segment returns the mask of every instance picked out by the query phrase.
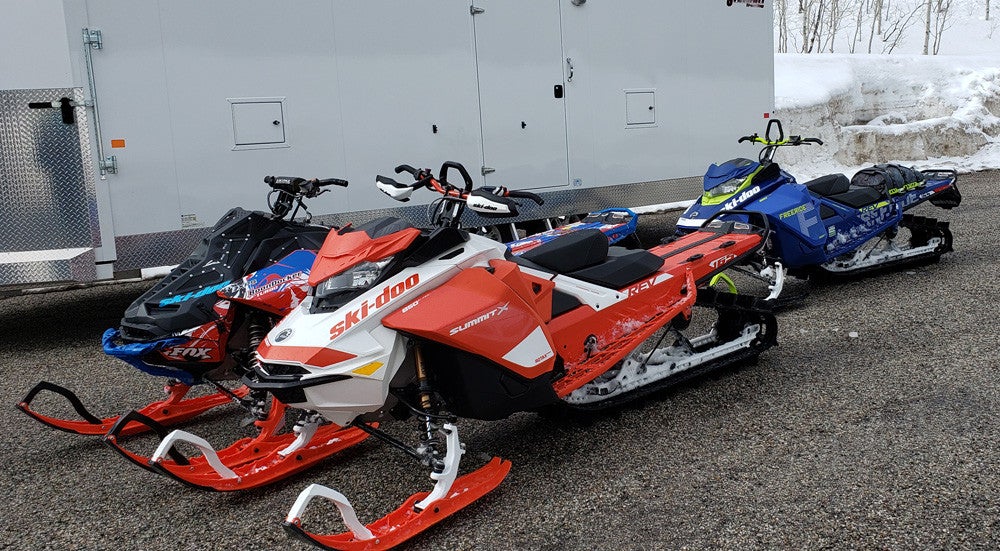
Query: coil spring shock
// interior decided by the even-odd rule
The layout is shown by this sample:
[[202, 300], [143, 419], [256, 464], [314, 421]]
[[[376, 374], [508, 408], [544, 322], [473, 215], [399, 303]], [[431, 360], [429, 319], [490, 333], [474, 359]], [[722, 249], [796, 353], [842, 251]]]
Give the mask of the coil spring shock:
[[[269, 330], [269, 325], [266, 318], [257, 312], [250, 316], [247, 333], [248, 337], [249, 371], [251, 375], [261, 368], [261, 364], [255, 352], [266, 336]], [[264, 420], [267, 416], [266, 391], [251, 390], [247, 397], [246, 405], [251, 415], [258, 420]]]
[[433, 421], [434, 415], [432, 403], [432, 390], [426, 373], [422, 351], [418, 344], [414, 344], [413, 349], [421, 408], [427, 415], [424, 420], [425, 435], [418, 450], [424, 457], [424, 463], [433, 468], [437, 472], [442, 472], [444, 468], [444, 463], [438, 450], [438, 441], [434, 438], [438, 428]]

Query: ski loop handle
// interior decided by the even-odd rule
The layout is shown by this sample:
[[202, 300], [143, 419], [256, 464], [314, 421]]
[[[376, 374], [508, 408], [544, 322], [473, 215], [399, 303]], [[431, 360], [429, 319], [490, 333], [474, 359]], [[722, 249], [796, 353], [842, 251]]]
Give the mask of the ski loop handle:
[[45, 390], [58, 394], [66, 398], [77, 413], [88, 423], [98, 425], [102, 424], [102, 420], [98, 418], [89, 412], [78, 397], [70, 390], [58, 385], [45, 381], [41, 381], [32, 388], [20, 402], [19, 405], [22, 409], [30, 408], [30, 404], [38, 393]]
[[[134, 422], [147, 426], [162, 440], [168, 436], [167, 430], [163, 425], [149, 417], [137, 411], [133, 410], [121, 416], [108, 432], [103, 438], [106, 442], [117, 441], [121, 432], [129, 423]], [[183, 455], [172, 448], [168, 451], [170, 456], [176, 463], [183, 465], [189, 465], [188, 459]]]

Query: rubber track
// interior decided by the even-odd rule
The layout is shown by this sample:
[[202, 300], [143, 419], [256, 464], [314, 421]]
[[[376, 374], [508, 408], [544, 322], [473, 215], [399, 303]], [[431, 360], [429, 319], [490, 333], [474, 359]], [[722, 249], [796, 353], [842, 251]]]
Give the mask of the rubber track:
[[842, 277], [849, 277], [881, 271], [900, 266], [915, 264], [934, 258], [939, 258], [945, 253], [953, 251], [953, 237], [950, 231], [949, 223], [932, 218], [908, 214], [904, 214], [900, 226], [911, 230], [914, 236], [920, 235], [922, 243], [916, 246], [925, 245], [930, 238], [941, 237], [943, 241], [935, 250], [918, 256], [900, 259], [855, 270], [845, 271], [829, 271], [821, 267], [817, 267], [818, 272], [829, 278]]
[[712, 289], [699, 289], [696, 301], [696, 306], [714, 309], [720, 313], [720, 322], [727, 314], [743, 318], [742, 327], [759, 324], [764, 327], [764, 333], [751, 343], [751, 347], [742, 349], [727, 356], [691, 368], [629, 392], [603, 401], [586, 404], [564, 404], [570, 409], [582, 411], [597, 411], [616, 407], [653, 393], [676, 385], [710, 372], [744, 360], [756, 358], [763, 352], [776, 344], [777, 322], [769, 303], [757, 297], [716, 291]]

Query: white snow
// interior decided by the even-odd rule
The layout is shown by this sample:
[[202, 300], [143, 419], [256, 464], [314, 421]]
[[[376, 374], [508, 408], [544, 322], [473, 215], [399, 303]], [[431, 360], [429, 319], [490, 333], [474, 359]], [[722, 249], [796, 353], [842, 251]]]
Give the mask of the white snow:
[[[775, 54], [775, 117], [782, 121], [785, 133], [823, 139], [825, 145], [782, 148], [774, 158], [800, 181], [834, 172], [852, 174], [858, 169], [880, 162], [897, 162], [922, 168], [957, 168], [960, 172], [1000, 167], [1000, 32], [993, 33], [999, 22], [982, 20], [980, 2], [954, 0], [954, 15], [942, 41], [941, 56], [921, 56], [923, 27], [917, 24], [893, 54], [882, 55], [840, 53], [806, 54]], [[762, 133], [763, 128], [741, 130]], [[1000, 19], [1000, 6], [993, 15]], [[835, 49], [846, 53], [846, 46]]]

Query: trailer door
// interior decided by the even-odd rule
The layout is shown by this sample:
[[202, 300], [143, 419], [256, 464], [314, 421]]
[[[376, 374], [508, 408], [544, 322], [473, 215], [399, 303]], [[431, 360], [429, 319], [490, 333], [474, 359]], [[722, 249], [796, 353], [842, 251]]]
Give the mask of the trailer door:
[[563, 70], [564, 64], [560, 25], [560, 9], [558, 0], [475, 0], [473, 8], [483, 147], [483, 173], [488, 184], [518, 189], [551, 188], [568, 185], [568, 162]]

